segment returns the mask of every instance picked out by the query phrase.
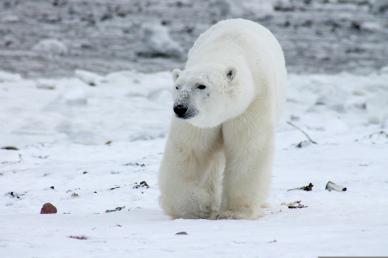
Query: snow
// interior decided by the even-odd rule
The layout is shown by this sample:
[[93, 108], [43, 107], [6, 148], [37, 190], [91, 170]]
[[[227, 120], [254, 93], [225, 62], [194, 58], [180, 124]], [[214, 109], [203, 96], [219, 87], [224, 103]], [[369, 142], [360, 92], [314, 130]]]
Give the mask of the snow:
[[18, 81], [22, 79], [22, 78], [19, 74], [15, 74], [3, 71], [0, 71], [0, 82], [14, 81]]
[[[279, 125], [271, 195], [265, 217], [256, 221], [234, 220], [172, 220], [164, 215], [158, 205], [157, 175], [171, 114], [171, 98], [169, 92], [171, 77], [168, 72], [145, 74], [129, 71], [121, 71], [105, 75], [101, 75], [86, 71], [77, 71], [73, 77], [53, 79], [25, 79], [18, 75], [0, 72], [0, 147], [13, 146], [19, 150], [0, 149], [0, 257], [165, 257], [296, 257], [301, 258], [328, 255], [386, 255], [388, 251], [387, 239], [388, 229], [388, 207], [386, 197], [388, 189], [388, 127], [388, 73], [375, 73], [367, 75], [338, 74], [334, 75], [290, 75], [287, 102], [283, 121]], [[58, 215], [39, 215], [41, 206], [48, 201], [57, 207]], [[305, 136], [285, 121], [290, 121], [306, 132], [317, 144], [302, 144], [302, 148], [297, 148], [296, 144], [306, 140]], [[324, 191], [328, 180], [347, 187], [347, 192]], [[281, 204], [299, 200], [308, 208], [290, 209]], [[315, 184], [311, 192], [286, 190], [311, 183]], [[141, 181], [146, 181], [150, 188], [138, 187]], [[123, 206], [121, 211], [105, 212]], [[70, 237], [85, 237], [85, 241]], [[187, 235], [175, 235], [187, 231]]]
[[164, 26], [157, 24], [146, 23], [141, 26], [140, 37], [139, 41], [142, 42], [143, 48], [137, 54], [142, 55], [148, 57], [158, 56], [177, 57], [182, 56], [183, 50], [179, 43], [171, 38], [169, 30]]
[[63, 55], [67, 54], [68, 50], [67, 46], [64, 43], [57, 39], [45, 39], [40, 41], [35, 45], [33, 46], [32, 50], [38, 52], [39, 52], [50, 55]]
[[15, 23], [20, 21], [20, 18], [18, 16], [14, 15], [8, 15], [4, 17], [1, 20], [2, 22], [7, 23]]

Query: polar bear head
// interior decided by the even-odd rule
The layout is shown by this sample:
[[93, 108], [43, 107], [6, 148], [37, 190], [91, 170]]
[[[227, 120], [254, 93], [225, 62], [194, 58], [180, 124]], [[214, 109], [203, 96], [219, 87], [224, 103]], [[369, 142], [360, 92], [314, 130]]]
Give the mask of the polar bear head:
[[206, 65], [204, 66], [187, 68], [182, 71], [175, 69], [173, 73], [174, 86], [173, 90], [174, 104], [173, 109], [176, 117], [185, 120], [191, 124], [198, 127], [214, 127], [219, 125], [226, 121], [243, 113], [252, 101], [255, 95], [253, 84], [252, 76], [249, 69], [241, 69], [233, 66], [215, 65]]

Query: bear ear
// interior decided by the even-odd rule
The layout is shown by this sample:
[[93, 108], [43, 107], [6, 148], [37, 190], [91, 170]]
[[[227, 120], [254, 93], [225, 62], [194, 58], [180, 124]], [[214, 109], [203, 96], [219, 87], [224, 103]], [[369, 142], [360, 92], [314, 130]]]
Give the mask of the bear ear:
[[179, 76], [181, 72], [181, 70], [179, 69], [174, 69], [172, 72], [173, 81], [175, 82], [179, 77]]
[[229, 81], [232, 81], [235, 77], [237, 72], [235, 68], [231, 67], [229, 67], [226, 71], [226, 76]]

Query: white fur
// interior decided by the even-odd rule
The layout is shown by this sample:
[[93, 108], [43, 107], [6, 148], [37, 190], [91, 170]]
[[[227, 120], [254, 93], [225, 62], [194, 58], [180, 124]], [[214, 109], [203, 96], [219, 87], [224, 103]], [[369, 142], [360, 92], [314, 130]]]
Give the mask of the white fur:
[[[190, 51], [184, 71], [173, 70], [174, 86], [173, 92], [176, 104], [182, 103], [190, 107], [194, 116], [187, 119], [173, 118], [160, 170], [159, 182], [161, 193], [160, 201], [162, 209], [173, 218], [217, 218], [254, 219], [262, 215], [261, 208], [265, 203], [270, 183], [274, 145], [274, 128], [284, 99], [285, 89], [286, 71], [283, 53], [279, 44], [273, 35], [267, 29], [256, 23], [241, 19], [232, 19], [219, 22], [199, 37]], [[201, 90], [196, 87], [201, 84], [206, 85], [206, 89]]]

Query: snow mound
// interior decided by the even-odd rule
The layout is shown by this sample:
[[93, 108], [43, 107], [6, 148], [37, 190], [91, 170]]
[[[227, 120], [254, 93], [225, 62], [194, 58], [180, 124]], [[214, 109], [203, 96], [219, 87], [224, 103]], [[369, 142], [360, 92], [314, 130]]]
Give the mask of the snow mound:
[[64, 43], [57, 39], [46, 39], [42, 40], [32, 47], [32, 50], [42, 53], [52, 55], [65, 55], [68, 53], [68, 49], [66, 45]]
[[138, 52], [138, 55], [149, 57], [180, 57], [182, 54], [182, 47], [175, 41], [171, 37], [168, 28], [159, 24], [149, 23], [150, 24], [145, 24], [141, 27], [140, 32], [140, 40], [142, 44], [142, 50]]
[[9, 14], [11, 15], [7, 15], [2, 18], [1, 21], [5, 23], [16, 23], [20, 21], [20, 18], [16, 15], [15, 15]]
[[0, 71], [0, 82], [9, 82], [22, 80], [22, 76], [18, 74], [11, 73], [3, 71]]
[[62, 96], [61, 97], [67, 105], [86, 105], [87, 103], [87, 97], [85, 87], [87, 86], [81, 82], [77, 82], [79, 83], [74, 83], [70, 84], [66, 87], [64, 92]]
[[91, 86], [95, 86], [101, 83], [103, 79], [103, 76], [101, 76], [95, 73], [89, 71], [81, 70], [76, 70], [75, 72], [75, 76], [87, 84]]

